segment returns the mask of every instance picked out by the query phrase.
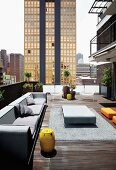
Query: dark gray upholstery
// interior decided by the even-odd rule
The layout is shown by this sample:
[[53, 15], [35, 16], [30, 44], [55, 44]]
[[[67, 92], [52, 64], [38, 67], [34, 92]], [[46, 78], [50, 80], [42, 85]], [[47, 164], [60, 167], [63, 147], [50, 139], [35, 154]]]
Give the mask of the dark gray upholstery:
[[0, 151], [4, 153], [3, 154], [11, 153], [11, 156], [17, 155], [18, 158], [22, 160], [26, 159], [27, 161], [28, 159], [28, 155], [29, 157], [28, 153], [30, 152], [32, 145], [32, 141], [31, 134], [29, 126], [17, 126], [7, 125], [9, 126], [5, 125], [5, 126], [0, 125]]
[[16, 120], [17, 116], [17, 114], [14, 110], [14, 106], [8, 106], [4, 107], [4, 108], [0, 110], [0, 124], [11, 124]]
[[40, 118], [40, 116], [36, 116], [35, 114], [35, 116], [21, 117], [17, 118], [13, 123], [13, 125], [20, 125], [29, 126], [31, 130], [31, 133], [34, 139], [35, 132], [37, 128], [38, 122], [38, 121]]
[[[32, 170], [33, 154], [35, 146], [42, 123], [47, 105], [46, 104], [47, 98], [46, 94], [42, 94], [41, 92], [39, 97], [39, 93], [35, 93], [35, 98], [39, 100], [44, 99], [45, 102], [42, 104], [31, 105], [27, 106], [27, 102], [26, 98], [29, 96], [33, 97], [33, 92], [31, 93], [27, 93], [14, 101], [7, 106], [0, 110], [0, 163], [4, 165], [7, 163], [10, 165], [11, 163], [12, 170], [14, 165], [16, 162], [16, 166], [14, 169], [18, 169], [25, 170], [27, 169]], [[20, 117], [19, 111], [20, 107], [19, 106], [23, 104], [26, 108], [30, 110], [34, 113], [33, 115], [24, 117]]]

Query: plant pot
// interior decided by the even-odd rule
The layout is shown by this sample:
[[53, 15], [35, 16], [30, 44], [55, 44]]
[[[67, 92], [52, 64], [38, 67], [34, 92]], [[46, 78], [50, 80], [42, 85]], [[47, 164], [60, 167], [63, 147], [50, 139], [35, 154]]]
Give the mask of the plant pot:
[[70, 93], [72, 96], [72, 100], [76, 99], [75, 98], [75, 96], [76, 92], [74, 91], [70, 91]]
[[34, 91], [35, 89], [35, 92], [43, 92], [43, 87], [35, 87]]
[[33, 88], [29, 87], [25, 88], [23, 88], [23, 94], [27, 93], [28, 92], [33, 92]]
[[112, 87], [108, 86], [101, 85], [100, 90], [100, 94], [103, 95], [105, 95], [103, 96], [109, 99], [111, 98], [111, 88]]
[[63, 86], [63, 93], [62, 97], [66, 99], [67, 98], [67, 94], [70, 94], [70, 87], [68, 86]]

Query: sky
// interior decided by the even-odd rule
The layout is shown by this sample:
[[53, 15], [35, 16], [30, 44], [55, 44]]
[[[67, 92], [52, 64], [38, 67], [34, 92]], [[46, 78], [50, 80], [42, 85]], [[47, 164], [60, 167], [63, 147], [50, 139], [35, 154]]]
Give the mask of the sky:
[[97, 17], [97, 14], [90, 14], [88, 13], [94, 1], [95, 0], [77, 0], [77, 6], [76, 10], [77, 18], [76, 23], [77, 29], [76, 33], [77, 32], [76, 38], [77, 36], [77, 53], [82, 53], [84, 57], [84, 62], [89, 62], [88, 56], [90, 55], [90, 41], [96, 34]]
[[[19, 53], [24, 54], [24, 0], [0, 0], [0, 8], [1, 6], [0, 13], [0, 49], [6, 49], [8, 54], [11, 53]], [[96, 34], [97, 15], [93, 14], [88, 14], [88, 12], [92, 5], [94, 1], [95, 0], [77, 0], [77, 7], [76, 11], [77, 17], [76, 21], [77, 31], [76, 37], [77, 41], [77, 45], [76, 52], [78, 53], [82, 53], [84, 57], [84, 62], [89, 62], [88, 56], [90, 55], [90, 41]]]

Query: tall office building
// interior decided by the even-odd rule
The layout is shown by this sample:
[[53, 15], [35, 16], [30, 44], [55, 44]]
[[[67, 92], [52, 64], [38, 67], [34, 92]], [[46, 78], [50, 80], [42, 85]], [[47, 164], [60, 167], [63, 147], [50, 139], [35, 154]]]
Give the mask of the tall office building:
[[3, 72], [6, 73], [7, 73], [8, 61], [8, 55], [6, 50], [4, 49], [3, 48], [0, 52], [0, 56], [3, 62]]
[[3, 60], [1, 59], [1, 55], [0, 58], [0, 85], [4, 84], [3, 83]]
[[45, 84], [65, 84], [64, 70], [67, 69], [71, 72], [70, 80], [75, 83], [76, 77], [76, 0], [24, 0], [24, 7], [25, 11], [24, 12], [25, 16], [24, 33], [25, 40], [24, 47], [25, 69], [25, 72], [32, 72], [32, 80], [39, 80]]
[[10, 55], [10, 75], [12, 76], [16, 76], [16, 82], [24, 81], [24, 56], [22, 54], [18, 54], [12, 53]]

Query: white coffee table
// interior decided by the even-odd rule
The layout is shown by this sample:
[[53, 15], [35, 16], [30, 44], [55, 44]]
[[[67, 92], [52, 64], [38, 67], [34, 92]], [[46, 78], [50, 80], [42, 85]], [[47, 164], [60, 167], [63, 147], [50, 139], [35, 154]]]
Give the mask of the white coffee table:
[[63, 109], [64, 121], [65, 124], [95, 124], [96, 122], [96, 117], [95, 115], [87, 106], [83, 105], [63, 105], [62, 108]]

